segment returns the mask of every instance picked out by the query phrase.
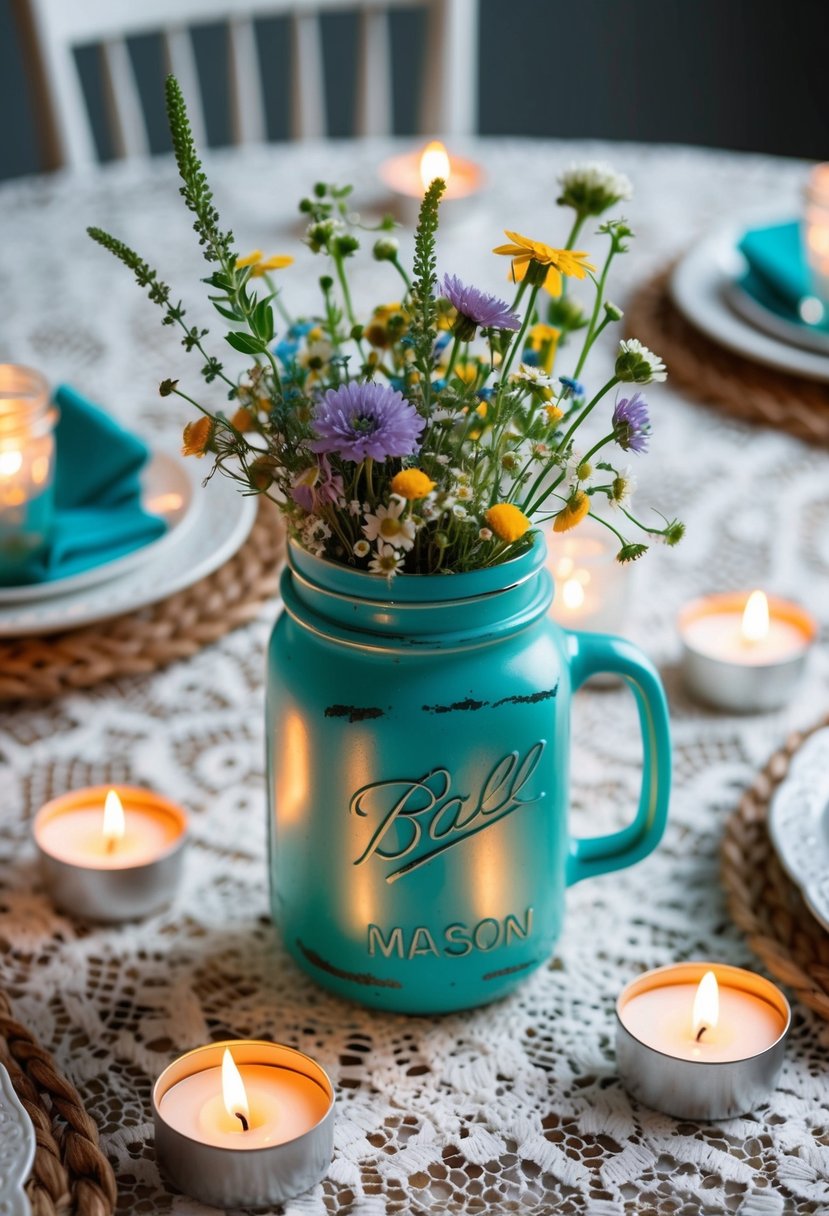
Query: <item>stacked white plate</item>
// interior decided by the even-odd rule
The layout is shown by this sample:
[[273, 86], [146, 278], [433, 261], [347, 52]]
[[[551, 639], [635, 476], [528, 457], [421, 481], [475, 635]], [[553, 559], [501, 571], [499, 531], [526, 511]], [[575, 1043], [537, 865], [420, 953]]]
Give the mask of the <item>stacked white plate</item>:
[[771, 840], [784, 869], [799, 888], [806, 904], [819, 922], [829, 931], [829, 727], [812, 734], [794, 756], [786, 776], [776, 791], [769, 807], [768, 826]]
[[731, 221], [694, 245], [676, 267], [671, 280], [671, 293], [675, 305], [687, 320], [713, 341], [747, 358], [785, 372], [821, 381], [829, 381], [829, 335], [826, 330], [790, 322], [765, 307], [742, 288], [740, 281], [748, 266], [737, 245], [749, 227], [787, 221], [791, 216], [770, 217], [766, 214], [759, 218], [755, 215]]
[[118, 616], [159, 601], [187, 587], [216, 570], [237, 552], [248, 536], [256, 514], [256, 498], [241, 495], [234, 483], [218, 474], [203, 488], [204, 464], [194, 459], [187, 461], [169, 452], [155, 451], [141, 474], [142, 508], [165, 519], [168, 526], [162, 537], [128, 554], [66, 578], [25, 586], [0, 588], [0, 637], [46, 634], [75, 628]]

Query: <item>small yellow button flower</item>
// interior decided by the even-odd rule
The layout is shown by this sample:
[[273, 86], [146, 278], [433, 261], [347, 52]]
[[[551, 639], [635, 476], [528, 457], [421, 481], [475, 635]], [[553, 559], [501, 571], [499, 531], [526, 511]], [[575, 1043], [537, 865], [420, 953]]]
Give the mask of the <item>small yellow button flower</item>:
[[567, 531], [578, 525], [590, 511], [590, 501], [588, 495], [582, 491], [577, 491], [568, 501], [555, 518], [553, 530], [558, 533]]
[[185, 426], [183, 434], [182, 455], [189, 456], [204, 457], [213, 435], [214, 425], [213, 420], [206, 416], [202, 416], [194, 421], [190, 422]]
[[511, 543], [521, 538], [531, 526], [531, 522], [514, 504], [506, 503], [500, 503], [489, 508], [485, 513], [485, 518], [487, 523], [498, 538], [506, 542]]
[[401, 470], [392, 479], [390, 486], [392, 494], [410, 501], [425, 498], [435, 487], [435, 482], [422, 470], [415, 468]]
[[595, 266], [586, 261], [588, 252], [557, 249], [544, 243], [535, 241], [510, 230], [504, 230], [511, 243], [493, 248], [494, 253], [512, 258], [512, 277], [515, 282], [523, 280], [532, 262], [549, 268], [543, 285], [552, 294], [558, 296], [562, 288], [562, 274], [584, 280], [587, 271], [595, 271]]
[[555, 425], [560, 421], [564, 414], [564, 411], [558, 406], [554, 404], [550, 404], [545, 407], [545, 413], [547, 421], [550, 425]]

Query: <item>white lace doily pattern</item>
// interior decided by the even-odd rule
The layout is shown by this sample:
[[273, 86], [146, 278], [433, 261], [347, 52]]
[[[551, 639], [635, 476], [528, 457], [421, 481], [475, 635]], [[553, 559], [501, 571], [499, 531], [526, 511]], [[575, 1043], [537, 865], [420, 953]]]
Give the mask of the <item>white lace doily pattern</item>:
[[[262, 718], [263, 650], [273, 612], [188, 661], [146, 678], [125, 680], [39, 707], [10, 708], [0, 716], [0, 943], [0, 977], [21, 1017], [53, 1051], [96, 1119], [119, 1177], [123, 1212], [195, 1216], [206, 1209], [164, 1187], [153, 1161], [150, 1084], [174, 1054], [213, 1038], [267, 1035], [310, 1052], [328, 1068], [339, 1094], [335, 1158], [325, 1182], [284, 1209], [291, 1216], [416, 1214], [551, 1213], [775, 1216], [829, 1211], [828, 1027], [797, 1007], [782, 1082], [764, 1106], [744, 1118], [709, 1126], [681, 1123], [631, 1103], [615, 1074], [613, 1004], [623, 984], [642, 969], [693, 957], [757, 966], [728, 918], [717, 878], [721, 826], [745, 784], [790, 728], [816, 720], [829, 701], [829, 456], [785, 436], [740, 425], [678, 397], [669, 382], [650, 393], [655, 428], [651, 454], [637, 462], [643, 498], [687, 519], [688, 537], [677, 550], [658, 549], [637, 568], [631, 633], [660, 663], [674, 715], [676, 790], [665, 840], [654, 855], [631, 870], [585, 883], [569, 892], [567, 924], [556, 956], [509, 998], [494, 1006], [438, 1020], [370, 1013], [325, 994], [291, 964], [270, 927], [266, 886]], [[182, 417], [155, 390], [171, 373], [196, 386], [197, 370], [125, 273], [84, 236], [89, 222], [112, 229], [157, 264], [186, 302], [200, 300], [197, 279], [204, 271], [169, 161], [89, 175], [13, 183], [0, 189], [0, 291], [5, 302], [0, 358], [29, 363], [87, 393], [152, 434], [176, 432]], [[679, 148], [478, 141], [468, 149], [489, 168], [491, 190], [442, 237], [440, 268], [502, 290], [504, 266], [488, 254], [504, 227], [555, 240], [555, 175], [575, 158], [605, 158], [630, 175], [638, 191], [627, 212], [638, 237], [614, 298], [736, 208], [796, 209], [805, 167], [792, 162]], [[45, 799], [76, 786], [105, 782], [148, 783], [191, 808], [194, 838], [183, 889], [173, 909], [138, 926], [88, 929], [57, 915], [38, 883], [30, 834], [32, 816]], [[694, 593], [758, 584], [804, 600], [821, 619], [825, 636], [795, 701], [784, 712], [741, 718], [701, 710], [685, 696], [677, 670], [676, 610]], [[242, 249], [295, 250], [294, 200], [318, 178], [357, 181], [360, 206], [383, 205], [375, 167], [391, 145], [324, 144], [213, 155], [209, 167], [219, 204]], [[624, 691], [580, 694], [575, 710], [573, 828], [600, 833], [632, 813], [639, 776], [634, 711]], [[356, 276], [355, 295], [369, 302], [397, 293], [387, 268], [368, 261]], [[312, 303], [319, 266], [305, 254], [284, 280], [300, 306]]]

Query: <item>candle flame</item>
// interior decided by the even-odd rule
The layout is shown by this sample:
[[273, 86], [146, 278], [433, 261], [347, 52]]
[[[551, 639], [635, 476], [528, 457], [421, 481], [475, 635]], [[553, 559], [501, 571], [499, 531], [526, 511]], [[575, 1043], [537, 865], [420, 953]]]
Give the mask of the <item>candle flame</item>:
[[437, 178], [441, 178], [448, 184], [451, 172], [450, 162], [446, 147], [439, 141], [430, 141], [423, 150], [420, 161], [420, 175], [424, 191], [428, 189], [432, 182]]
[[103, 818], [103, 835], [108, 850], [113, 850], [118, 841], [124, 837], [126, 829], [124, 809], [118, 794], [111, 788], [106, 797]]
[[570, 578], [562, 585], [562, 600], [565, 606], [570, 609], [578, 609], [583, 605], [585, 597], [584, 589], [581, 582], [576, 578]]
[[10, 477], [18, 473], [22, 466], [23, 462], [23, 456], [21, 451], [17, 450], [10, 450], [0, 453], [0, 475]]
[[694, 1000], [692, 1015], [692, 1027], [693, 1037], [698, 1040], [702, 1037], [702, 1032], [716, 1028], [719, 1016], [719, 997], [717, 980], [713, 971], [708, 971], [704, 975], [697, 989]]
[[239, 1119], [243, 1129], [248, 1131], [249, 1119], [249, 1107], [247, 1095], [241, 1075], [229, 1049], [225, 1048], [222, 1060], [222, 1093], [224, 1105], [229, 1115]]
[[761, 642], [768, 635], [769, 629], [769, 614], [768, 601], [764, 592], [757, 590], [752, 592], [747, 601], [742, 618], [742, 636], [745, 641], [751, 643]]

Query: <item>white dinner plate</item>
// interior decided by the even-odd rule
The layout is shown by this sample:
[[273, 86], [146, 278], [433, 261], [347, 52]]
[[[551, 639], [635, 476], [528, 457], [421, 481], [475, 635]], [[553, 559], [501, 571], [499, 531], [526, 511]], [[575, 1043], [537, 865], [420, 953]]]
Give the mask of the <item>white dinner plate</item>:
[[829, 727], [811, 735], [793, 757], [788, 773], [774, 794], [769, 808], [768, 827], [772, 843], [783, 867], [800, 889], [805, 902], [818, 921], [829, 931]]
[[7, 1070], [0, 1064], [0, 1212], [5, 1216], [30, 1216], [31, 1207], [23, 1187], [30, 1172], [36, 1149], [34, 1128], [13, 1087]]
[[[757, 222], [757, 216], [731, 221], [694, 245], [677, 265], [671, 277], [670, 289], [674, 303], [687, 320], [713, 341], [747, 358], [789, 373], [829, 382], [829, 353], [823, 354], [797, 346], [754, 325], [729, 304], [729, 293], [733, 293], [735, 281], [744, 273], [745, 263], [736, 246], [748, 226]], [[765, 215], [763, 221], [774, 222]]]
[[173, 452], [154, 451], [141, 472], [141, 504], [145, 511], [164, 517], [168, 527], [160, 537], [120, 557], [67, 577], [40, 583], [18, 586], [0, 587], [0, 605], [30, 603], [68, 594], [120, 576], [156, 557], [181, 538], [181, 534], [191, 526], [203, 506], [204, 499], [199, 486], [203, 473], [195, 458], [188, 462]]
[[0, 637], [48, 634], [77, 628], [124, 614], [157, 602], [189, 586], [217, 569], [238, 551], [250, 532], [257, 512], [257, 496], [243, 496], [230, 479], [217, 475], [204, 487], [198, 486], [194, 492], [201, 502], [188, 527], [174, 529], [146, 560], [103, 582], [34, 602], [0, 605]]

